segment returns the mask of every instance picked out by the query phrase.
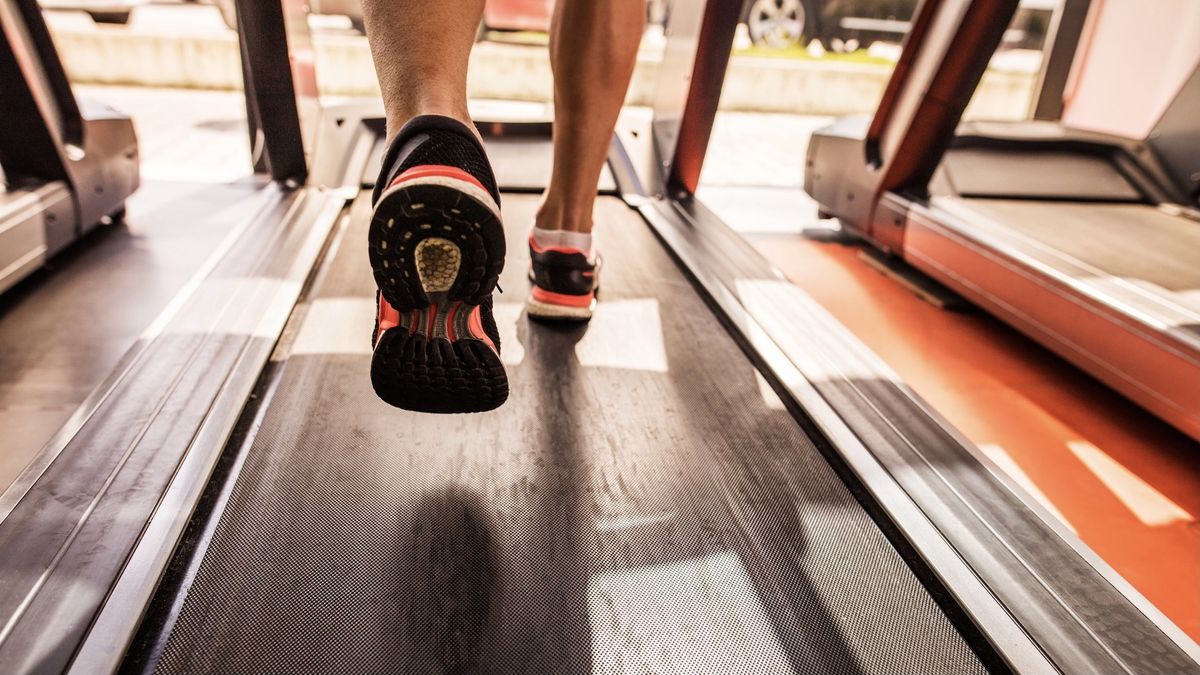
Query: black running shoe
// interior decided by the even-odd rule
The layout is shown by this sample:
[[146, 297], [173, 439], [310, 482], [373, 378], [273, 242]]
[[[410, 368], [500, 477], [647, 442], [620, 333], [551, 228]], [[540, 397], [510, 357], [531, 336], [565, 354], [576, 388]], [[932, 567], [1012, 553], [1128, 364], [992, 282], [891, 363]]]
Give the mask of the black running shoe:
[[372, 383], [379, 398], [394, 406], [419, 412], [450, 413], [482, 412], [499, 407], [508, 397], [507, 377], [499, 357], [500, 342], [492, 312], [491, 296], [504, 265], [505, 243], [495, 178], [482, 146], [469, 127], [446, 116], [420, 116], [406, 124], [387, 151], [373, 197], [374, 212], [369, 231], [369, 257], [377, 287], [378, 319], [373, 337]]
[[599, 287], [600, 257], [575, 248], [538, 246], [531, 234], [529, 242], [531, 264], [530, 279], [533, 285], [526, 306], [527, 314], [532, 318], [546, 320], [584, 321], [591, 319], [596, 303], [596, 296]]

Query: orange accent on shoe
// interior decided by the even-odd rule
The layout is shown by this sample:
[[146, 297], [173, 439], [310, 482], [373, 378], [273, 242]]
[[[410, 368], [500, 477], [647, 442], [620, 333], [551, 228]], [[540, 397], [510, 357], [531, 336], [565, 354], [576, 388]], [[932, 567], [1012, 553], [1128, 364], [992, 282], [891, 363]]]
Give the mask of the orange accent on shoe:
[[407, 180], [430, 177], [442, 177], [465, 181], [478, 187], [486, 193], [489, 193], [480, 181], [466, 171], [454, 167], [442, 165], [421, 165], [410, 168], [399, 175], [389, 184], [389, 188], [394, 187]]
[[455, 317], [463, 302], [459, 301], [452, 304], [447, 312], [445, 322], [447, 339], [451, 342], [457, 341], [457, 336], [455, 328]]
[[583, 308], [590, 307], [595, 295], [594, 291], [586, 294], [580, 295], [561, 294], [547, 291], [535, 285], [532, 289], [532, 297], [539, 302], [558, 305]]
[[578, 248], [566, 247], [543, 247], [537, 244], [537, 243], [531, 234], [529, 240], [529, 245], [535, 253], [554, 252], [566, 254], [578, 254], [588, 257], [589, 253]]
[[428, 312], [427, 329], [426, 335], [431, 338], [434, 336], [434, 325], [438, 310], [436, 303], [431, 303], [426, 311]]
[[400, 324], [400, 314], [386, 301], [380, 296], [378, 306], [378, 327], [376, 337], [377, 340], [386, 331], [396, 327]]
[[499, 353], [496, 347], [491, 339], [483, 329], [481, 318], [481, 307], [475, 306], [470, 315], [468, 321], [468, 327], [472, 337], [481, 340], [487, 344], [493, 351]]

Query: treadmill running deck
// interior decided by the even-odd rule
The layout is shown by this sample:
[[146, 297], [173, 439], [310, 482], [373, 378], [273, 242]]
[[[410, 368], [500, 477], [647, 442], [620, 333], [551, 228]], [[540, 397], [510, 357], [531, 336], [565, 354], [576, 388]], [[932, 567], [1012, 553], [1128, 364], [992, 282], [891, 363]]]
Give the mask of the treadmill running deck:
[[292, 320], [290, 352], [222, 514], [182, 584], [191, 590], [166, 614], [175, 618], [150, 652], [155, 672], [809, 673], [978, 673], [985, 669], [901, 558], [755, 370], [635, 212], [614, 198], [602, 198], [598, 210], [606, 258], [600, 307], [590, 326], [531, 325], [521, 312], [528, 261], [524, 240], [538, 197], [509, 194], [504, 199], [510, 251], [497, 311], [512, 391], [508, 404], [496, 412], [472, 416], [417, 415], [391, 409], [374, 397], [367, 377], [374, 293], [364, 245], [369, 199], [358, 198], [348, 230]]
[[1109, 204], [1090, 202], [1062, 202], [1027, 200], [962, 199], [960, 203], [989, 217], [992, 222], [1015, 231], [1033, 241], [1065, 254], [1112, 277], [1146, 282], [1169, 292], [1178, 303], [1200, 312], [1200, 224], [1183, 217], [1170, 215], [1153, 206], [1141, 204]]

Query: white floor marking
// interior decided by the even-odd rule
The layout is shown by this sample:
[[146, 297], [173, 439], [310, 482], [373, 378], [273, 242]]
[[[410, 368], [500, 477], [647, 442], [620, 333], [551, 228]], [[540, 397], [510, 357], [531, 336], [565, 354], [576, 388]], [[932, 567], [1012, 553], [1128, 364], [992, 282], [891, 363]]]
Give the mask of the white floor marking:
[[1145, 481], [1092, 444], [1082, 441], [1071, 441], [1066, 444], [1076, 456], [1141, 522], [1149, 526], [1163, 526], [1178, 522], [1189, 523], [1195, 520], [1193, 516]]
[[1048, 511], [1073, 532], [1078, 533], [1067, 519], [1024, 471], [1000, 445], [992, 444], [979, 444], [979, 449], [1020, 487], [1043, 506]]

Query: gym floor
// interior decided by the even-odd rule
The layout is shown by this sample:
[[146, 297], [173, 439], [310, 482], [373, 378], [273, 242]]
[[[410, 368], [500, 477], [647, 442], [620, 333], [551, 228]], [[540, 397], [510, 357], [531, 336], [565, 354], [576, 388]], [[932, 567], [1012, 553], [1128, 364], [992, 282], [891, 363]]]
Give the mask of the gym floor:
[[[699, 195], [898, 372], [905, 381], [980, 447], [1004, 471], [1059, 518], [1194, 639], [1200, 638], [1200, 462], [1198, 445], [1005, 325], [978, 311], [948, 312], [931, 306], [864, 262], [855, 247], [806, 239], [800, 230], [817, 223], [815, 205], [800, 192], [806, 136], [828, 118], [724, 113], [719, 118]], [[0, 427], [18, 430], [19, 443], [0, 456], [0, 486], [6, 486], [100, 381], [254, 202], [240, 93], [80, 86], [80, 94], [99, 97], [135, 116], [143, 155], [143, 189], [131, 200], [127, 225], [96, 232], [0, 301]], [[48, 306], [72, 307], [79, 304], [68, 332], [37, 317], [59, 316]], [[210, 195], [225, 195], [223, 208], [212, 211]], [[192, 203], [170, 200], [191, 195]]]

